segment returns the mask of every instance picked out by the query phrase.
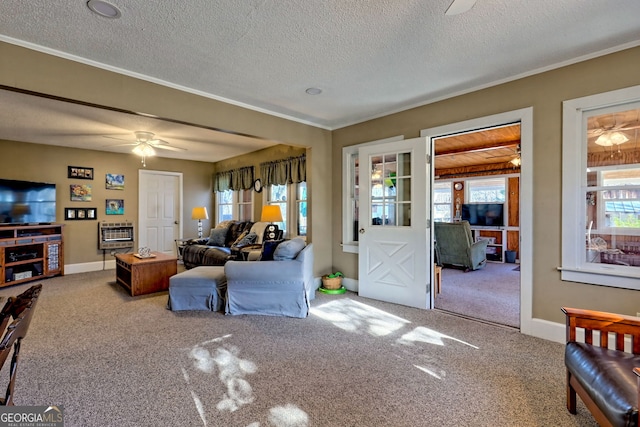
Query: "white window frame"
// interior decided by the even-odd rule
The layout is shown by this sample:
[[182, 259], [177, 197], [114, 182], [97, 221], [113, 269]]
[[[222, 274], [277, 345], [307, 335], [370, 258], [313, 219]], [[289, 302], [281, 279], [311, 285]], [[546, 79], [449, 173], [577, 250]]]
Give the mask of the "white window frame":
[[585, 195], [587, 190], [586, 183], [587, 156], [585, 116], [591, 111], [609, 107], [617, 107], [621, 110], [629, 107], [625, 104], [640, 102], [640, 86], [631, 87], [595, 95], [569, 100], [563, 102], [563, 133], [562, 242], [562, 255], [561, 276], [562, 280], [622, 288], [640, 290], [640, 268], [587, 262], [585, 254], [585, 231], [587, 227]]
[[[249, 189], [250, 190], [226, 190], [228, 191], [232, 191], [232, 203], [223, 205], [230, 205], [232, 210], [232, 220], [251, 220], [251, 218], [240, 218], [241, 206], [250, 204], [251, 207], [249, 211], [253, 213], [254, 196], [253, 191]], [[220, 202], [220, 192], [216, 191], [215, 194], [215, 200], [216, 224], [221, 223], [220, 212], [220, 206], [222, 205]], [[251, 194], [251, 198], [250, 202], [243, 202], [240, 197], [241, 191], [249, 191]]]
[[[308, 202], [308, 188], [307, 183], [304, 181], [293, 185], [295, 196], [295, 203], [293, 211], [294, 215], [292, 216], [294, 229], [296, 230], [296, 235], [300, 237], [306, 237], [308, 230], [309, 225], [308, 220], [309, 205]], [[301, 206], [303, 203], [306, 205], [307, 215], [307, 222], [306, 227], [307, 231], [302, 234], [299, 233], [300, 229], [300, 220]], [[306, 189], [304, 199], [300, 195], [300, 190], [301, 184], [305, 185]]]
[[357, 199], [354, 189], [357, 172], [354, 167], [354, 155], [356, 159], [361, 147], [400, 141], [404, 140], [404, 136], [400, 135], [392, 137], [363, 143], [342, 148], [342, 180], [343, 184], [342, 191], [342, 244], [343, 252], [352, 253], [359, 253], [359, 248], [358, 241], [353, 240], [353, 228], [357, 217], [354, 211], [354, 203]]
[[[434, 195], [433, 199], [433, 203], [434, 221], [441, 221], [435, 218], [436, 206], [449, 206], [450, 217], [448, 222], [452, 222], [456, 219], [455, 204], [454, 195], [453, 180], [439, 180], [433, 182], [432, 189]], [[450, 199], [450, 203], [438, 203], [435, 196], [436, 190], [436, 185], [444, 185], [447, 184], [449, 188]]]
[[[507, 200], [507, 180], [506, 175], [501, 175], [497, 176], [488, 176], [480, 178], [470, 178], [466, 180], [465, 187], [466, 195], [465, 200], [468, 200], [467, 203], [494, 203], [499, 204], [501, 203], [506, 204]], [[474, 189], [474, 183], [481, 181], [502, 181], [503, 191], [503, 199], [501, 200], [489, 201], [491, 200], [483, 201], [471, 201], [471, 194]]]

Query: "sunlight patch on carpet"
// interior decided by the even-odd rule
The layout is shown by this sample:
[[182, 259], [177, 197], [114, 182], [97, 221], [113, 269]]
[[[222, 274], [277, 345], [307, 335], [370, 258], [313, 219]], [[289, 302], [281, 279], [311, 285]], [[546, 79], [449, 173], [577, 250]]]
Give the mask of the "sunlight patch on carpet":
[[416, 342], [420, 342], [442, 346], [445, 346], [445, 339], [454, 341], [466, 345], [475, 349], [479, 349], [479, 347], [458, 339], [449, 336], [425, 327], [417, 327], [412, 331], [405, 334], [397, 340], [398, 344], [407, 345], [412, 345]]
[[295, 405], [289, 403], [288, 405], [271, 408], [269, 412], [269, 421], [271, 425], [281, 427], [305, 427], [309, 425], [309, 419], [308, 414]]
[[351, 332], [365, 332], [375, 336], [385, 336], [401, 328], [410, 322], [407, 320], [378, 309], [368, 305], [357, 302], [350, 299], [341, 299], [324, 304], [318, 307], [311, 307], [310, 313], [332, 323], [339, 328]]
[[436, 378], [437, 379], [442, 379], [442, 377], [437, 374], [431, 370], [430, 370], [427, 368], [420, 366], [416, 365], [412, 365], [416, 368]]

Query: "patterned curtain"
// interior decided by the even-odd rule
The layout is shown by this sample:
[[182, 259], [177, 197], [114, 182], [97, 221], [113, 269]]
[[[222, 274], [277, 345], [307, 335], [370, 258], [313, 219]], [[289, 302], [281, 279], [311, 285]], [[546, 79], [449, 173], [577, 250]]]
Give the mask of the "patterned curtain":
[[224, 172], [220, 172], [215, 174], [214, 179], [214, 192], [221, 192], [230, 189], [231, 185], [231, 171], [226, 171]]
[[282, 185], [302, 182], [306, 181], [306, 155], [281, 160], [263, 163], [260, 165], [261, 171], [261, 177], [263, 185]]
[[223, 172], [216, 173], [214, 180], [214, 191], [219, 192], [217, 191], [234, 190], [232, 191], [244, 190], [252, 188], [254, 177], [254, 167], [250, 166]]

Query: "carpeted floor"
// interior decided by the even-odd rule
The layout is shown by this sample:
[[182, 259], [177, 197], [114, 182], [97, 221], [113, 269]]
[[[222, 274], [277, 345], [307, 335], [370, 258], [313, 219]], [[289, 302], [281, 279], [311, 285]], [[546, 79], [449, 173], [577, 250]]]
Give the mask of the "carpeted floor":
[[[43, 290], [21, 354], [15, 398], [16, 405], [63, 405], [66, 427], [119, 426], [240, 426], [257, 427], [280, 426], [395, 426], [597, 426], [581, 402], [575, 417], [565, 409], [563, 345], [523, 335], [513, 329], [472, 321], [438, 311], [421, 310], [361, 298], [350, 292], [343, 295], [319, 295], [312, 303], [312, 314], [305, 319], [258, 316], [229, 316], [208, 312], [173, 312], [166, 310], [167, 292], [132, 298], [114, 283], [114, 271], [75, 274], [42, 281]], [[0, 289], [1, 296], [16, 295], [29, 285]]]
[[442, 292], [436, 295], [435, 302], [435, 307], [449, 312], [481, 320], [493, 322], [512, 327], [519, 328], [520, 324], [520, 271], [515, 269], [513, 264], [488, 262], [484, 268], [479, 270], [466, 272], [460, 269], [442, 268]]

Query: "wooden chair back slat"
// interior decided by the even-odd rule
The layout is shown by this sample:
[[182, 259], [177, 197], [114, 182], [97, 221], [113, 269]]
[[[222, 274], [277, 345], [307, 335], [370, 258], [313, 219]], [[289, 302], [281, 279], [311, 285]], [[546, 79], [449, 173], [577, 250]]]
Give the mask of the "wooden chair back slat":
[[586, 329], [585, 332], [585, 342], [589, 344], [592, 344], [593, 338], [593, 331], [590, 329]]

